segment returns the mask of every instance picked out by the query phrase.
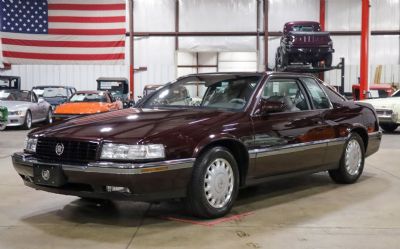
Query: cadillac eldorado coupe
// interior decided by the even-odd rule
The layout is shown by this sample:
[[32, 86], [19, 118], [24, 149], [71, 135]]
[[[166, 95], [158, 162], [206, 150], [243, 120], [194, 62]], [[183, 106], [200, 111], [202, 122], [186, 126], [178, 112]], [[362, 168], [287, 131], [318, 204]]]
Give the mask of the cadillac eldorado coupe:
[[186, 203], [193, 215], [205, 218], [221, 217], [230, 211], [241, 188], [270, 180], [297, 175], [328, 171], [331, 178], [338, 183], [348, 184], [356, 182], [363, 172], [365, 158], [379, 150], [381, 138], [376, 113], [370, 104], [349, 102], [329, 87], [311, 75], [269, 72], [265, 73], [226, 73], [189, 75], [167, 84], [151, 94], [135, 108], [71, 119], [45, 128], [39, 128], [28, 134], [26, 145], [23, 152], [15, 153], [12, 157], [14, 167], [27, 186], [40, 190], [85, 198], [157, 201], [181, 197]]

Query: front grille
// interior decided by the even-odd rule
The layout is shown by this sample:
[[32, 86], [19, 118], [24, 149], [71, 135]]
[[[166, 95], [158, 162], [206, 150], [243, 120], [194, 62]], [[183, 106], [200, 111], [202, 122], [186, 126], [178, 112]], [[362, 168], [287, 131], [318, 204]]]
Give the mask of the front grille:
[[[65, 162], [78, 163], [85, 163], [96, 160], [97, 152], [99, 143], [94, 142], [72, 141], [61, 140], [55, 139], [50, 139], [40, 138], [38, 141], [36, 151], [36, 156], [40, 159], [55, 161], [65, 163]], [[57, 156], [56, 150], [56, 146], [59, 144], [64, 146], [63, 153]]]

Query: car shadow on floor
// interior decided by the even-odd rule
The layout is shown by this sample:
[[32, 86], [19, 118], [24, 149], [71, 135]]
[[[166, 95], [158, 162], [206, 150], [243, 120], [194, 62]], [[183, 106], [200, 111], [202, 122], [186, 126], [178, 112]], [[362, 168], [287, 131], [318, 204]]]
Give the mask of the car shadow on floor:
[[[351, 205], [365, 201], [379, 194], [387, 188], [389, 183], [371, 174], [365, 174], [356, 185], [338, 185], [333, 183], [327, 175], [323, 173], [266, 183], [255, 187], [251, 187], [241, 190], [236, 203], [232, 210], [230, 215], [235, 215], [251, 211], [254, 215], [273, 215], [270, 210], [281, 205], [285, 205], [295, 213], [298, 208], [296, 203], [303, 198], [319, 198], [319, 205], [324, 207], [320, 209], [309, 207], [312, 211], [312, 219], [317, 218], [339, 210], [344, 209]], [[191, 217], [185, 210], [182, 202], [175, 201], [149, 204], [138, 202], [105, 202], [99, 203], [81, 199], [77, 199], [65, 205], [62, 209], [34, 215], [24, 218], [23, 222], [52, 234], [62, 236], [57, 232], [53, 231], [52, 226], [42, 226], [43, 223], [54, 226], [66, 224], [73, 225], [77, 228], [86, 225], [98, 226], [127, 227], [131, 228], [146, 225], [162, 226], [169, 222], [175, 222], [162, 218], [167, 216], [178, 217], [198, 221], [202, 220]], [[301, 222], [311, 216], [288, 215], [287, 222], [294, 224]], [[348, 192], [357, 197], [350, 201], [336, 200], [334, 196]], [[372, 185], [366, 190], [366, 185]]]

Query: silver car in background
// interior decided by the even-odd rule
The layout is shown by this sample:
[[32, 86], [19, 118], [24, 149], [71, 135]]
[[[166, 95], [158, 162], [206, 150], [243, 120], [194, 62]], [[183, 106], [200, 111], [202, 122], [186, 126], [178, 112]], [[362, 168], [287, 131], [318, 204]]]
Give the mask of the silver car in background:
[[52, 123], [52, 109], [50, 104], [42, 99], [40, 101], [36, 95], [33, 91], [29, 91], [15, 90], [12, 89], [8, 90], [0, 90], [0, 106], [5, 106], [8, 110], [8, 118], [7, 127], [20, 126], [25, 129], [30, 129], [32, 126], [32, 124], [41, 122]]

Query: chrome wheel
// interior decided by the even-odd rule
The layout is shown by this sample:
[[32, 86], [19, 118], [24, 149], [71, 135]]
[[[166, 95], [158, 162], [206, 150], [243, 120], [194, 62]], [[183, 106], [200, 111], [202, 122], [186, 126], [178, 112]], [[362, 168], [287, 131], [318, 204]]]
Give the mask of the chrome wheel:
[[205, 175], [204, 184], [204, 190], [206, 198], [208, 202], [212, 207], [217, 208], [222, 208], [227, 205], [230, 200], [232, 196], [234, 184], [234, 176], [233, 172], [232, 167], [228, 161], [222, 158], [218, 158], [211, 163], [207, 168]]
[[32, 124], [32, 118], [30, 113], [28, 111], [26, 118], [26, 126], [29, 130], [31, 128]]
[[358, 174], [362, 163], [362, 154], [361, 147], [357, 140], [353, 139], [348, 142], [348, 144], [346, 149], [345, 160], [345, 167], [348, 173], [353, 176]]
[[49, 110], [48, 115], [48, 123], [51, 124], [53, 123], [52, 116], [52, 112], [53, 111]]

